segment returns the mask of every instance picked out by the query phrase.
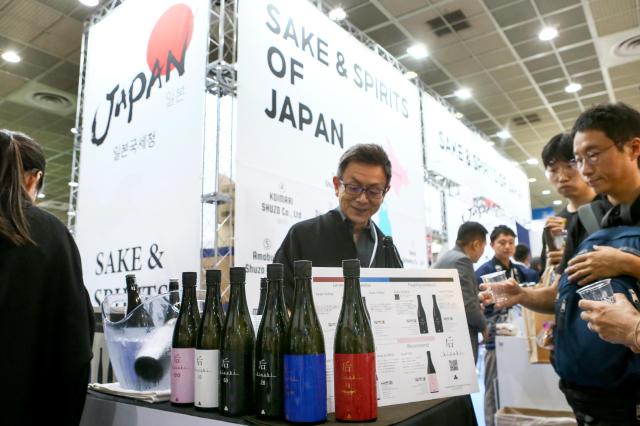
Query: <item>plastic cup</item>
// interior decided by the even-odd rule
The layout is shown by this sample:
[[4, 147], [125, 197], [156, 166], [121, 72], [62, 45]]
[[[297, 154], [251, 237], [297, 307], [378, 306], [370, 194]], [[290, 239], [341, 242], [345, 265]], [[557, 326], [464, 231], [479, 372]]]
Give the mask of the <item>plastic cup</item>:
[[495, 303], [504, 301], [508, 298], [504, 290], [504, 286], [503, 282], [507, 280], [506, 271], [499, 271], [494, 273], [486, 274], [481, 276], [483, 283], [488, 284], [489, 289], [491, 296], [491, 303]]
[[561, 232], [553, 236], [555, 247], [559, 249], [564, 248], [566, 243], [567, 237], [567, 232], [566, 230], [562, 230]]
[[491, 283], [490, 286], [491, 291], [493, 295], [493, 299], [495, 303], [501, 302], [505, 302], [508, 298], [508, 296], [506, 292], [505, 291], [505, 284], [504, 282], [500, 282], [498, 283]]
[[615, 303], [613, 288], [611, 285], [611, 279], [604, 279], [578, 289], [577, 292], [581, 298], [588, 300], [599, 301], [604, 301], [611, 304]]
[[505, 281], [507, 278], [506, 273], [503, 269], [503, 271], [493, 272], [495, 273], [486, 274], [481, 276], [483, 283], [493, 283]]

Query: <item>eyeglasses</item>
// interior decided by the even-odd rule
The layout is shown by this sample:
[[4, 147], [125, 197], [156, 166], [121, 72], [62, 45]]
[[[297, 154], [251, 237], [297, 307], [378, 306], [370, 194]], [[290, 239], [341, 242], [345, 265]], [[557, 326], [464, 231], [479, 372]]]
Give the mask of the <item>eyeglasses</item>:
[[559, 175], [561, 171], [564, 175], [569, 176], [574, 175], [577, 171], [578, 166], [575, 160], [571, 160], [564, 162], [559, 163], [557, 162], [553, 162], [546, 168], [545, 173], [546, 177], [549, 179], [558, 175]]
[[601, 155], [616, 145], [613, 144], [601, 151], [597, 150], [591, 150], [587, 152], [584, 158], [578, 155], [575, 155], [575, 162], [578, 168], [581, 169], [584, 167], [585, 162], [592, 166], [598, 164]]
[[353, 197], [359, 197], [362, 193], [366, 193], [367, 199], [377, 200], [381, 199], [387, 193], [387, 188], [383, 189], [375, 186], [371, 187], [364, 187], [356, 184], [346, 183], [341, 180], [340, 183], [344, 188], [346, 193]]

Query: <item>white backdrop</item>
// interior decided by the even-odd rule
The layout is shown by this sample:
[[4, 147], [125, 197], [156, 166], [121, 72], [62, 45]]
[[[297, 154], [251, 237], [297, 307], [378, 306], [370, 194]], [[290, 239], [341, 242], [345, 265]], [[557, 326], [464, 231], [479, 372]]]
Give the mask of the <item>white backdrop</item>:
[[331, 183], [340, 155], [349, 147], [358, 143], [378, 143], [386, 149], [393, 164], [392, 188], [379, 212], [374, 219], [387, 235], [392, 235], [407, 267], [425, 266], [424, 208], [419, 93], [400, 73], [306, 2], [243, 0], [240, 4], [238, 96], [238, 127], [235, 257], [235, 264], [248, 266], [248, 299], [250, 309], [257, 303], [257, 283], [291, 225], [299, 221], [324, 213], [338, 204]]
[[95, 305], [109, 292], [123, 291], [125, 273], [135, 273], [141, 286], [153, 294], [184, 270], [200, 271], [200, 243], [205, 77], [209, 11], [207, 0], [129, 0], [90, 28], [84, 94], [82, 139], [76, 231], [77, 242], [82, 256], [84, 279]]
[[[525, 173], [517, 166], [502, 156], [476, 133], [469, 129], [436, 100], [424, 93], [422, 98], [425, 128], [425, 141], [427, 153], [427, 167], [461, 186], [446, 197], [447, 225], [450, 248], [454, 244], [458, 227], [465, 221], [476, 221], [482, 223], [490, 233], [494, 226], [501, 224], [509, 225], [515, 231], [516, 221], [523, 225], [528, 224], [531, 220], [531, 214], [528, 179]], [[485, 256], [492, 254], [492, 250], [488, 248]]]

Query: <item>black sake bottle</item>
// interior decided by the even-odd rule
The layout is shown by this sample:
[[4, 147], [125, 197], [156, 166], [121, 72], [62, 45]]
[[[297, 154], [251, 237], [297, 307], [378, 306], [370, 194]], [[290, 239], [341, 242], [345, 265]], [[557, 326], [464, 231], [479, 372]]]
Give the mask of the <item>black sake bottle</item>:
[[220, 357], [220, 392], [219, 409], [221, 414], [231, 416], [241, 416], [253, 413], [253, 358], [255, 346], [255, 335], [246, 301], [245, 284], [246, 270], [242, 267], [231, 267], [230, 274], [231, 295], [223, 333]]
[[427, 318], [422, 304], [421, 297], [420, 295], [417, 295], [418, 307], [417, 312], [417, 316], [420, 334], [427, 334], [428, 332], [428, 327]]
[[289, 320], [285, 305], [283, 289], [284, 267], [281, 263], [267, 265], [267, 272], [268, 288], [265, 308], [256, 339], [255, 366], [255, 400], [256, 404], [255, 411], [259, 417], [272, 418], [282, 417], [284, 413], [284, 383], [283, 379], [284, 371], [284, 354], [287, 348]]
[[436, 296], [432, 294], [433, 310], [433, 315], [435, 332], [438, 333], [442, 333], [443, 331], [443, 323], [441, 314], [439, 308], [437, 304]]
[[134, 274], [129, 274], [125, 276], [126, 281], [127, 301], [127, 307], [126, 314], [127, 316], [133, 314], [129, 320], [129, 324], [134, 327], [153, 327], [154, 325], [152, 318], [143, 306], [139, 309], [135, 309], [142, 305], [141, 299], [139, 293], [138, 286], [136, 282], [136, 278]]
[[383, 239], [382, 244], [384, 259], [384, 268], [403, 268], [403, 263], [394, 245], [392, 236], [385, 236]]

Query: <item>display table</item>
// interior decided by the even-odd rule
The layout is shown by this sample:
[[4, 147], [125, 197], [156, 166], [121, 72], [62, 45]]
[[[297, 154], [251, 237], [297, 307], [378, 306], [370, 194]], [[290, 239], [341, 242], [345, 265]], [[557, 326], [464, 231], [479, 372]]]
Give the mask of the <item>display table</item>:
[[530, 408], [559, 411], [572, 411], [558, 386], [559, 378], [550, 364], [529, 364], [527, 341], [525, 337], [511, 336], [496, 336], [496, 350], [498, 378], [499, 402], [499, 407], [509, 407]]
[[[204, 412], [191, 408], [174, 407], [169, 402], [150, 404], [129, 399], [89, 391], [81, 423], [82, 426], [174, 426], [178, 424], [182, 426], [221, 425], [241, 424], [248, 425], [253, 424], [268, 425], [289, 424], [284, 422], [265, 422], [251, 418], [231, 418], [222, 416], [215, 412]], [[464, 426], [477, 426], [472, 404], [469, 395], [379, 408], [379, 420], [365, 425], [383, 425], [396, 424], [404, 426], [415, 426], [429, 424], [446, 424]], [[331, 414], [327, 425], [336, 424]]]

